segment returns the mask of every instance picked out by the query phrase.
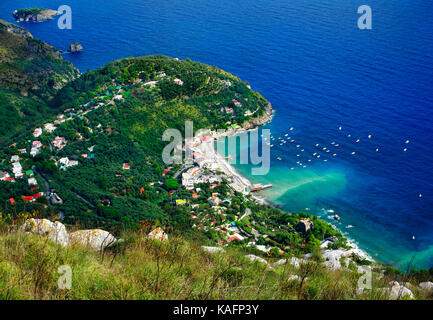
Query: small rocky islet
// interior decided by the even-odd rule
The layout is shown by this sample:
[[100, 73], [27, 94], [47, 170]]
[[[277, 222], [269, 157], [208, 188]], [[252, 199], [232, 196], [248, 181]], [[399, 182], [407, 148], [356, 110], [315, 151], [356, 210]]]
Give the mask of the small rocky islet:
[[19, 9], [14, 11], [13, 14], [14, 19], [18, 22], [42, 22], [50, 20], [52, 20], [54, 16], [56, 16], [60, 14], [59, 12], [55, 10], [38, 7], [35, 7], [31, 8], [27, 8]]

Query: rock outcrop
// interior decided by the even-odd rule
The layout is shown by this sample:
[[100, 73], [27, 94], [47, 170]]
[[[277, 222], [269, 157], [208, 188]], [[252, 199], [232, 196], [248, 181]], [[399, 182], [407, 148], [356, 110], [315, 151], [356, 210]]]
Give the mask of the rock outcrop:
[[116, 238], [108, 232], [100, 229], [86, 230], [81, 230], [70, 233], [68, 233], [65, 226], [61, 223], [57, 221], [53, 222], [47, 219], [33, 219], [33, 218], [25, 221], [24, 225], [22, 227], [22, 231], [36, 234], [45, 237], [47, 237], [53, 241], [63, 246], [74, 245], [78, 244], [90, 247], [91, 249], [100, 250], [109, 246], [118, 241]]
[[91, 230], [81, 230], [70, 233], [70, 244], [73, 245], [78, 245], [76, 244], [87, 246], [94, 250], [101, 250], [115, 243], [118, 240], [108, 232], [100, 229], [93, 229]]
[[69, 45], [68, 50], [68, 52], [73, 53], [79, 53], [83, 51], [83, 46], [78, 42], [73, 42]]
[[268, 262], [264, 259], [255, 255], [249, 254], [251, 255], [246, 255], [245, 257], [251, 261], [254, 262], [256, 261], [264, 264], [267, 266], [270, 266]]
[[327, 250], [323, 251], [322, 256], [326, 260], [322, 263], [327, 267], [334, 270], [340, 269], [342, 268], [341, 261], [344, 260], [347, 264], [352, 256], [355, 255], [365, 260], [372, 261], [363, 251], [357, 248], [353, 248], [349, 250], [343, 249], [331, 250]]
[[162, 228], [159, 227], [155, 229], [148, 234], [148, 237], [151, 239], [163, 241], [167, 241], [168, 240], [168, 236], [164, 231]]
[[26, 221], [23, 226], [23, 230], [26, 232], [30, 232], [41, 236], [45, 236], [57, 243], [63, 246], [67, 246], [69, 243], [69, 236], [64, 225], [59, 222], [52, 222], [46, 219], [33, 219], [33, 218]]
[[423, 282], [419, 284], [419, 289], [425, 292], [432, 293], [433, 293], [433, 282], [427, 281], [429, 282]]
[[381, 290], [384, 294], [388, 295], [390, 300], [405, 299], [409, 298], [410, 299], [414, 299], [414, 296], [411, 290], [410, 290], [406, 287], [404, 285], [400, 285], [397, 281], [392, 281], [394, 282], [390, 282], [390, 287], [388, 288], [382, 288]]
[[273, 266], [276, 267], [282, 265], [283, 265], [286, 263], [288, 263], [292, 265], [296, 268], [299, 268], [301, 264], [303, 264], [307, 262], [307, 261], [308, 260], [295, 257], [293, 257], [289, 259], [281, 259], [274, 263]]
[[248, 120], [242, 124], [242, 128], [246, 130], [249, 130], [257, 128], [264, 125], [268, 123], [272, 120], [273, 112], [272, 105], [269, 103], [270, 104], [266, 105], [264, 113], [262, 115]]
[[220, 247], [214, 247], [206, 246], [202, 246], [203, 250], [208, 252], [211, 253], [219, 253], [224, 251], [224, 249]]

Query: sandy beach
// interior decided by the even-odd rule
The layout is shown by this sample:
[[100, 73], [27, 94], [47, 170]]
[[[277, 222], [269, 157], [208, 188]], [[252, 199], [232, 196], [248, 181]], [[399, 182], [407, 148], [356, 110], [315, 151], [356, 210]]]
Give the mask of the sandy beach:
[[[259, 128], [254, 128], [247, 130], [243, 128], [228, 130], [221, 132], [215, 132], [209, 131], [206, 133], [213, 138], [200, 144], [197, 148], [203, 155], [207, 159], [211, 159], [215, 162], [217, 167], [230, 179], [241, 188], [245, 190], [244, 194], [249, 194], [259, 203], [263, 203], [273, 206], [268, 200], [256, 194], [248, 192], [252, 184], [250, 180], [243, 176], [227, 161], [225, 157], [218, 152], [215, 147], [215, 142], [226, 137], [231, 137], [250, 131], [256, 130]], [[371, 261], [375, 261], [369, 254], [358, 246], [354, 240], [346, 237], [348, 239], [347, 244], [350, 248], [349, 250], [344, 250], [340, 249], [336, 250], [329, 250], [325, 249], [324, 252], [329, 259], [333, 260], [337, 260], [342, 256], [348, 256], [353, 253], [364, 259]]]

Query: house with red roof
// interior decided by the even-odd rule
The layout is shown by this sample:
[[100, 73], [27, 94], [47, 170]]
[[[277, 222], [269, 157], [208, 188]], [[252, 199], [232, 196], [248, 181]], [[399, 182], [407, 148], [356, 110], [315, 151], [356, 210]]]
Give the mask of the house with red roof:
[[43, 193], [41, 192], [34, 194], [33, 197], [35, 199], [39, 198], [43, 196]]
[[235, 240], [242, 240], [236, 235], [233, 236], [227, 239], [228, 244], [229, 243]]
[[33, 202], [36, 200], [32, 197], [34, 196], [23, 196], [23, 202]]

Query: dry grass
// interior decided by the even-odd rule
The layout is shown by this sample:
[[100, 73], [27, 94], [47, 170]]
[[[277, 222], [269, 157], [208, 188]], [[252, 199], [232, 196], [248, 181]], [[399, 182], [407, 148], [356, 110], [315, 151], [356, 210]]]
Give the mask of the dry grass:
[[[241, 251], [235, 248], [227, 249], [224, 253], [214, 254], [206, 252], [194, 241], [187, 241], [179, 237], [166, 242], [152, 240], [137, 232], [126, 234], [123, 242], [104, 252], [95, 252], [83, 247], [63, 248], [42, 237], [20, 233], [3, 232], [0, 236], [0, 299], [333, 299], [382, 299], [386, 297], [377, 290], [369, 291], [361, 295], [357, 293], [358, 273], [349, 271], [332, 271], [315, 262], [308, 263], [297, 269], [288, 263], [273, 269], [259, 262], [252, 262], [246, 259]], [[59, 275], [56, 270], [63, 265], [69, 265], [72, 269], [72, 290], [60, 290], [57, 286]], [[376, 287], [383, 287], [391, 279], [383, 279], [376, 283]], [[417, 298], [432, 298], [414, 290]], [[289, 280], [292, 275], [298, 275], [301, 279]]]

